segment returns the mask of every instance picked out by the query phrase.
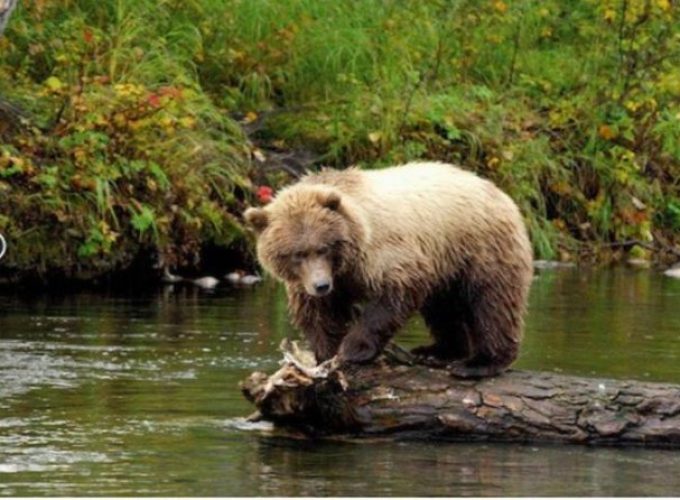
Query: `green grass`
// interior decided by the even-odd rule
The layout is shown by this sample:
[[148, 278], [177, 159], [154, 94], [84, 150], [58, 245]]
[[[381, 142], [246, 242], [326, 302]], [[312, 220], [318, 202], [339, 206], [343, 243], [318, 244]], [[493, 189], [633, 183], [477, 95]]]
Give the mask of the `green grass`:
[[337, 166], [357, 163], [369, 167], [423, 158], [454, 161], [493, 179], [516, 199], [526, 214], [538, 257], [570, 256], [601, 243], [629, 240], [672, 242], [680, 229], [677, 214], [679, 175], [680, 106], [676, 98], [680, 85], [680, 13], [666, 1], [621, 0], [568, 2], [430, 1], [414, 3], [366, 1], [358, 9], [352, 1], [320, 2], [232, 2], [229, 22], [220, 39], [230, 44], [220, 84], [238, 88], [233, 103], [252, 112], [277, 107], [288, 111], [270, 120], [268, 133], [282, 141], [317, 149], [328, 163]]
[[148, 0], [22, 2], [0, 42], [0, 95], [28, 110], [33, 122], [17, 132], [0, 125], [0, 232], [20, 243], [3, 263], [16, 270], [42, 273], [55, 269], [69, 274], [102, 272], [122, 268], [142, 251], [153, 251], [171, 265], [192, 261], [203, 244], [233, 245], [244, 237], [237, 215], [252, 198], [252, 179], [275, 183], [282, 178], [256, 171], [249, 161], [250, 146], [231, 114], [268, 115], [262, 137], [280, 147], [302, 147], [320, 153], [324, 164], [342, 167], [353, 163], [371, 168], [420, 158], [456, 162], [495, 181], [516, 200], [524, 212], [538, 257], [574, 258], [607, 243], [635, 239], [663, 246], [677, 244], [680, 231], [680, 50], [680, 12], [665, 0], [502, 1], [426, 0], [421, 2], [290, 0]]

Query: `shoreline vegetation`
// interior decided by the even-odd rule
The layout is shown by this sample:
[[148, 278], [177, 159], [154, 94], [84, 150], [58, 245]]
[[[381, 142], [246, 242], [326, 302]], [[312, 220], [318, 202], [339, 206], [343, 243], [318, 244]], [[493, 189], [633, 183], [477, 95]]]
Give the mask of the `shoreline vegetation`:
[[456, 163], [492, 180], [515, 199], [526, 218], [537, 259], [597, 263], [633, 259], [669, 264], [680, 257], [680, 8], [668, 0], [503, 1], [433, 0], [405, 3], [382, 0], [321, 2], [313, 0], [240, 0], [151, 1], [38, 0], [19, 3], [0, 39], [0, 230], [10, 245], [0, 265], [0, 283], [84, 281], [119, 276], [160, 279], [164, 270], [225, 273], [239, 267], [253, 267], [252, 244], [239, 216], [245, 207], [257, 203], [260, 186], [279, 188], [308, 168], [359, 166], [373, 168], [422, 159]]

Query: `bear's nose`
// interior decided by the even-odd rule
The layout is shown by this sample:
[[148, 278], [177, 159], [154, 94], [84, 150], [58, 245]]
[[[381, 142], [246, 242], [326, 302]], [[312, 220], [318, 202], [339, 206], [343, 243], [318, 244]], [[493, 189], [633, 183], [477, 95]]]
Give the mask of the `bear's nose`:
[[330, 283], [326, 281], [322, 281], [322, 282], [315, 283], [314, 286], [315, 291], [318, 295], [322, 295], [325, 294], [330, 291]]

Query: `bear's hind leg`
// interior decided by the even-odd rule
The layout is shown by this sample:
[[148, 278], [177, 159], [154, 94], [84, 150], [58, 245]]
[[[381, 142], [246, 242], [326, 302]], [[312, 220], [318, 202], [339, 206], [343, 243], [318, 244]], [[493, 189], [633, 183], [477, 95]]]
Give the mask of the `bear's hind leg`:
[[426, 301], [420, 312], [434, 340], [433, 344], [412, 349], [412, 353], [417, 356], [445, 362], [467, 358], [470, 353], [470, 347], [471, 316], [467, 301], [457, 283], [452, 282], [448, 288], [435, 292]]
[[514, 274], [506, 269], [506, 275], [495, 280], [486, 280], [483, 284], [477, 283], [471, 291], [468, 299], [471, 315], [471, 355], [467, 359], [449, 364], [449, 370], [454, 375], [466, 378], [486, 377], [496, 375], [504, 371], [517, 357], [523, 328], [523, 315], [525, 311], [528, 292], [528, 282], [520, 271]]

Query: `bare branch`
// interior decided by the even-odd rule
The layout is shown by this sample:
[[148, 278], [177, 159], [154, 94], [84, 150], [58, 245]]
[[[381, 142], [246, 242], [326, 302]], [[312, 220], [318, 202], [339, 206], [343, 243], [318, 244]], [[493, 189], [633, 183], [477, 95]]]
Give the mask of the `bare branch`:
[[18, 0], [0, 0], [0, 35], [1, 37], [6, 27], [10, 17], [18, 2]]

